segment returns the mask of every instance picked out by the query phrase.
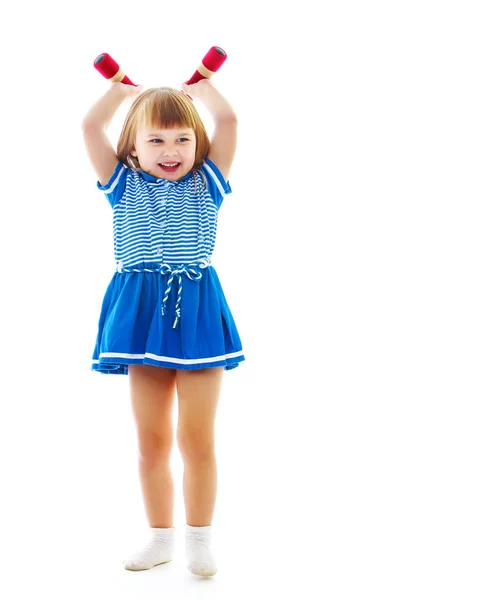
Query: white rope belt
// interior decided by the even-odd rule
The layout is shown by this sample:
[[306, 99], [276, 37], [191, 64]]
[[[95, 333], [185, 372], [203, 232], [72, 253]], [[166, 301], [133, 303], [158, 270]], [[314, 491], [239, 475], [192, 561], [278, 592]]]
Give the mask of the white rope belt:
[[122, 262], [118, 263], [117, 273], [142, 272], [158, 272], [163, 275], [169, 275], [161, 307], [163, 317], [166, 313], [166, 305], [172, 286], [174, 278], [178, 277], [178, 288], [175, 306], [175, 319], [172, 327], [176, 329], [181, 317], [182, 281], [182, 275], [186, 275], [191, 281], [199, 281], [202, 277], [201, 269], [207, 268], [211, 263], [206, 260], [202, 260], [197, 263], [177, 265], [171, 265], [163, 262], [158, 268], [145, 268], [123, 267]]

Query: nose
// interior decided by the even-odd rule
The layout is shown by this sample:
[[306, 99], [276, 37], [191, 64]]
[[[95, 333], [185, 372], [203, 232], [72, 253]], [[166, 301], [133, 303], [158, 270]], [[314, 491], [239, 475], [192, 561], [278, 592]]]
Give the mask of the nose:
[[166, 156], [171, 156], [176, 155], [178, 154], [178, 150], [173, 146], [175, 145], [165, 145], [163, 149], [163, 154]]

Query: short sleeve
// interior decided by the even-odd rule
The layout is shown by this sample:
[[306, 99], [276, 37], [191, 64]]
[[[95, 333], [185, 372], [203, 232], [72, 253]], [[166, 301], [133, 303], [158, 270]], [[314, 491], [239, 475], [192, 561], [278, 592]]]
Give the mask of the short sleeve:
[[102, 186], [98, 180], [97, 185], [98, 189], [104, 192], [112, 208], [118, 203], [124, 193], [128, 168], [120, 161], [116, 166], [113, 174], [108, 182]]
[[229, 182], [226, 181], [216, 165], [208, 158], [206, 158], [204, 163], [200, 169], [207, 179], [209, 192], [217, 208], [219, 209], [226, 194], [230, 194], [232, 191]]

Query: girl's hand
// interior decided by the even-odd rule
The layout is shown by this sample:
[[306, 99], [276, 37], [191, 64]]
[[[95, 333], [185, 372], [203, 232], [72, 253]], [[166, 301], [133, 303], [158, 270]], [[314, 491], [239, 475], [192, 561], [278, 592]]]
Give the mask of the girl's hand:
[[114, 82], [110, 84], [112, 89], [113, 88], [125, 98], [134, 98], [139, 95], [144, 91], [144, 87], [140, 85], [134, 86], [128, 84], [124, 84], [120, 82]]
[[208, 78], [204, 78], [196, 83], [189, 85], [185, 83], [185, 82], [181, 84], [182, 91], [187, 94], [191, 97], [202, 98], [202, 93], [206, 87], [212, 86], [211, 82]]

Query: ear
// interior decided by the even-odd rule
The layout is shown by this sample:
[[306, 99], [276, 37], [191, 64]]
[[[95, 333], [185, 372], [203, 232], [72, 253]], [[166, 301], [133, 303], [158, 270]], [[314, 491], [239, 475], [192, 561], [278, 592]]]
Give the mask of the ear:
[[135, 157], [137, 157], [137, 153], [136, 153], [135, 149], [132, 150], [128, 153]]

